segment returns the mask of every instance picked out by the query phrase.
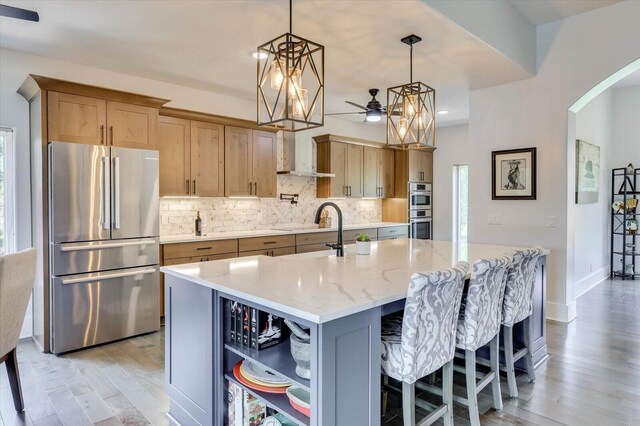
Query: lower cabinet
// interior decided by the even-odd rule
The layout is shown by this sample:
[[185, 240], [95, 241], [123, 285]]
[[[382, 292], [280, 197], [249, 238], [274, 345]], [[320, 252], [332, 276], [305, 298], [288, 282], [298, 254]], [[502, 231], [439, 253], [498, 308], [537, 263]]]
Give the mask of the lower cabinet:
[[259, 255], [263, 255], [273, 257], [289, 255], [296, 253], [296, 248], [293, 246], [289, 247], [286, 247], [270, 249], [255, 250], [242, 252], [239, 253], [239, 257], [243, 257]]

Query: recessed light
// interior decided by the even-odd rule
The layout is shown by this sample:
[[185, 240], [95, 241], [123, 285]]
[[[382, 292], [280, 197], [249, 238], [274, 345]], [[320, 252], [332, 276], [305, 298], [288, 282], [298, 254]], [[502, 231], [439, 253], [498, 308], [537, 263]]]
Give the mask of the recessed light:
[[448, 114], [449, 111], [447, 110], [442, 110], [438, 111], [439, 116], [440, 115], [444, 115]]
[[258, 59], [266, 59], [268, 56], [268, 54], [263, 52], [255, 52], [252, 54], [253, 58]]

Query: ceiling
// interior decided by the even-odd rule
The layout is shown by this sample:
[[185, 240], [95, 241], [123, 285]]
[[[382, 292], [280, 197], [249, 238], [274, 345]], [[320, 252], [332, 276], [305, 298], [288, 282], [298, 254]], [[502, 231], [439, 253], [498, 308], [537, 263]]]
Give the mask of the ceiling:
[[537, 26], [548, 23], [567, 18], [571, 16], [586, 12], [619, 2], [621, 0], [507, 0], [514, 6], [533, 24]]
[[[40, 13], [40, 23], [33, 23], [0, 17], [0, 46], [98, 68], [220, 93], [250, 100], [255, 100], [256, 64], [251, 55], [259, 45], [287, 31], [288, 2], [283, 0], [225, 1], [71, 1], [67, 0], [37, 1], [2, 1], [9, 5], [35, 10]], [[382, 89], [378, 100], [386, 101], [386, 88], [409, 82], [409, 48], [399, 41], [404, 36], [415, 32], [424, 39], [414, 47], [414, 78], [435, 88], [437, 92], [437, 109], [446, 109], [450, 114], [438, 116], [438, 125], [450, 125], [468, 121], [468, 91], [531, 77], [520, 66], [419, 0], [340, 1], [298, 0], [294, 3], [293, 33], [325, 45], [326, 113], [353, 111], [345, 99], [366, 105], [369, 87]], [[538, 20], [586, 9], [586, 4], [604, 4], [612, 1], [529, 1], [511, 0], [524, 14], [531, 13]], [[534, 5], [544, 4], [556, 14], [542, 11], [543, 7]], [[347, 116], [360, 122], [363, 116]]]

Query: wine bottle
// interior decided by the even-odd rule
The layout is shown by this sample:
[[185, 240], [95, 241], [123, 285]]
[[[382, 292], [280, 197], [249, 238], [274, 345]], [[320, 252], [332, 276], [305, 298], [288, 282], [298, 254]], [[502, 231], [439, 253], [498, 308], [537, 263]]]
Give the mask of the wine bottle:
[[202, 220], [200, 216], [200, 212], [198, 210], [197, 212], [197, 216], [195, 222], [195, 235], [198, 236], [202, 236]]

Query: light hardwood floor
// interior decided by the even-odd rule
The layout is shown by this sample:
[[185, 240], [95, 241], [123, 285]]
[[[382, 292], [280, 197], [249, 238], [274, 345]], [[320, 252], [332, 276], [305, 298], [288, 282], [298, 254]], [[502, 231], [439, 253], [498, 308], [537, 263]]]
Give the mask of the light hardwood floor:
[[[640, 282], [605, 281], [578, 300], [578, 318], [570, 324], [548, 322], [548, 342], [551, 359], [537, 370], [537, 381], [531, 385], [523, 376], [518, 378], [520, 395], [518, 399], [507, 399], [506, 380], [502, 380], [505, 406], [502, 414], [489, 409], [490, 396], [486, 389], [481, 395], [480, 403], [485, 412], [481, 419], [483, 425], [607, 425], [640, 425]], [[20, 416], [14, 413], [4, 367], [0, 367], [0, 410], [5, 425], [81, 425], [93, 423], [103, 425], [165, 425], [164, 413], [169, 405], [163, 390], [163, 333], [156, 333], [59, 357], [40, 354], [32, 343], [22, 343], [18, 349], [27, 411]], [[391, 397], [389, 413], [384, 418], [385, 425], [402, 425], [397, 398]], [[456, 407], [455, 425], [468, 425], [468, 419], [464, 408]]]

